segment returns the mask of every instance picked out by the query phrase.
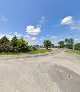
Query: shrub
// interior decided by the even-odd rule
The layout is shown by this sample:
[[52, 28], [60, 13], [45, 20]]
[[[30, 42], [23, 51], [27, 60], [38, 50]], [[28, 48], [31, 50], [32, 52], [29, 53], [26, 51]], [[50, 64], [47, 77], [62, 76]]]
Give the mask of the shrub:
[[80, 43], [76, 43], [78, 44], [75, 44], [75, 50], [80, 50]]

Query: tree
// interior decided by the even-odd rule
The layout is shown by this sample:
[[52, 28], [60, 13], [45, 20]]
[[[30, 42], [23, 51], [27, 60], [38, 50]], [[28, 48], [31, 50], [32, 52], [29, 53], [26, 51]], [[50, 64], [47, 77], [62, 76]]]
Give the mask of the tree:
[[12, 40], [10, 42], [6, 36], [5, 36], [1, 38], [0, 41], [0, 52], [10, 52], [8, 53], [12, 52], [10, 53], [18, 52], [16, 53], [21, 52], [26, 52], [30, 50], [28, 46], [28, 44], [23, 38], [19, 39], [18, 40], [16, 36], [12, 38]]
[[5, 36], [1, 38], [0, 41], [0, 52], [9, 52], [10, 48], [10, 43], [9, 39]]
[[51, 47], [52, 42], [50, 40], [44, 40], [44, 45], [46, 48], [47, 50], [50, 45]]
[[18, 51], [21, 52], [27, 52], [29, 50], [28, 43], [22, 38], [20, 39], [18, 39], [17, 42]]
[[0, 52], [8, 52], [6, 53], [10, 52], [10, 50], [11, 46], [9, 45], [8, 45], [4, 44], [6, 45], [1, 45], [1, 49], [2, 51]]
[[76, 43], [75, 46], [75, 50], [80, 50], [80, 43]]
[[11, 46], [16, 47], [17, 45], [17, 40], [18, 40], [16, 36], [12, 38], [11, 42]]
[[2, 45], [6, 45], [4, 44], [8, 45], [10, 44], [10, 43], [9, 39], [5, 36], [0, 39], [0, 44]]
[[74, 40], [72, 38], [68, 39], [66, 37], [65, 41], [66, 43], [66, 47], [70, 49], [74, 48], [73, 47], [73, 42]]
[[60, 45], [60, 49], [61, 48], [65, 47], [64, 42], [65, 41], [59, 41], [59, 43], [58, 44]]
[[66, 37], [65, 42], [68, 44], [73, 44], [73, 39], [72, 38], [68, 39]]
[[69, 41], [66, 37], [65, 41], [67, 45], [69, 42]]

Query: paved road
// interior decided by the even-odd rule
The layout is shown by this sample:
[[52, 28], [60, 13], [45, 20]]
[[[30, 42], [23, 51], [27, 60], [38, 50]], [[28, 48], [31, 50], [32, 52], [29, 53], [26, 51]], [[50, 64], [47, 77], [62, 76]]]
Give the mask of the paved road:
[[67, 53], [66, 53], [61, 49], [55, 50], [54, 48], [54, 52], [49, 53], [42, 55], [27, 55], [20, 57], [0, 57], [0, 92], [80, 92], [80, 57], [78, 56], [71, 55]]

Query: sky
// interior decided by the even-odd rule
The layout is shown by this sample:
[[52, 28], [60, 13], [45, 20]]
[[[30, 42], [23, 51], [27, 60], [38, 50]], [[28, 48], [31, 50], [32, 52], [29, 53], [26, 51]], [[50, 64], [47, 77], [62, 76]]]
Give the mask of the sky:
[[5, 35], [11, 40], [14, 35], [15, 37], [15, 34], [18, 38], [23, 37], [30, 45], [39, 44], [41, 45], [43, 42], [43, 41], [48, 39], [52, 41], [53, 43], [57, 45], [58, 41], [63, 40], [66, 38], [74, 37], [75, 38], [75, 42], [80, 42], [80, 0], [0, 0], [0, 38], [4, 36]]

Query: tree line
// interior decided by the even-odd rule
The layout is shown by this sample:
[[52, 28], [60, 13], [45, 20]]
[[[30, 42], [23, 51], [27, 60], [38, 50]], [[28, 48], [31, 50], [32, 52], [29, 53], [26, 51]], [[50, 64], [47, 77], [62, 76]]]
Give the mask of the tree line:
[[16, 36], [12, 38], [11, 42], [6, 36], [5, 36], [1, 38], [0, 41], [0, 54], [2, 52], [13, 53], [26, 52], [28, 52], [30, 50], [28, 44], [23, 38], [17, 39], [17, 37]]
[[80, 43], [78, 43], [74, 44], [74, 40], [71, 38], [68, 39], [67, 37], [64, 41], [59, 41], [59, 43], [58, 43], [60, 47], [60, 48], [64, 48], [65, 47], [69, 49], [73, 49], [73, 44], [74, 46], [75, 51], [76, 50], [80, 50]]
[[[17, 39], [17, 37], [15, 36], [11, 39], [13, 40], [10, 40], [5, 36], [1, 38], [0, 41], [0, 53], [24, 53], [29, 52], [35, 50], [37, 50], [36, 46], [29, 46], [28, 44], [24, 39], [24, 38]], [[45, 48], [46, 46], [46, 49], [53, 47], [54, 47], [54, 43], [53, 45], [52, 42], [48, 40], [45, 40], [43, 44], [44, 46]], [[42, 47], [43, 47], [43, 46], [42, 45]]]
[[[37, 49], [33, 46], [34, 47], [29, 46], [27, 42], [22, 38], [18, 39], [17, 38], [15, 35], [12, 39], [13, 40], [10, 40], [5, 36], [1, 38], [0, 41], [0, 53], [6, 52], [7, 53], [22, 53], [20, 52], [24, 53], [25, 51], [25, 53], [31, 51], [31, 50], [35, 50]], [[73, 42], [74, 44], [73, 40], [74, 41], [72, 38], [68, 39], [67, 38], [63, 41], [60, 41], [58, 42], [59, 46], [57, 47], [62, 48], [64, 48], [65, 47], [69, 49], [72, 49], [73, 47]], [[54, 44], [49, 40], [44, 40], [43, 45], [46, 49], [51, 48], [55, 47], [54, 46]], [[80, 43], [76, 43], [74, 47], [75, 47], [75, 50], [80, 50]]]
[[[71, 38], [68, 39], [67, 37], [64, 41], [59, 41], [58, 43], [59, 47], [58, 45], [59, 48], [64, 48], [65, 47], [69, 49], [73, 49], [73, 44], [74, 46], [75, 51], [76, 50], [80, 50], [80, 43], [78, 43], [74, 44], [74, 40]], [[54, 43], [53, 45], [52, 42], [49, 40], [45, 40], [44, 42], [44, 46], [46, 47], [47, 50], [49, 47], [54, 47]]]

